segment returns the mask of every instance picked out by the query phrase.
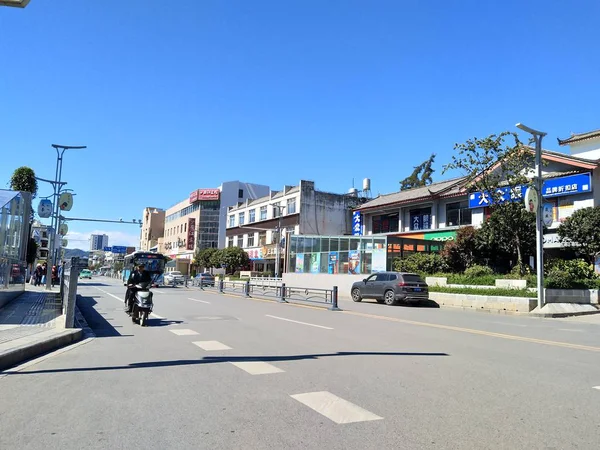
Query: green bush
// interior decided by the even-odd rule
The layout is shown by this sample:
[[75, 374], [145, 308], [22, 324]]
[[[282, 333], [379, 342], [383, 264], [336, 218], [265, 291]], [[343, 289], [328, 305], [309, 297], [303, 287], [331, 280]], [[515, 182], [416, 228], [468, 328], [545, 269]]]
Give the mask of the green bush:
[[566, 272], [558, 269], [553, 269], [548, 274], [544, 281], [545, 287], [551, 289], [598, 289], [600, 285], [600, 280], [596, 279], [578, 279]]
[[495, 275], [493, 271], [490, 267], [479, 265], [474, 265], [467, 268], [464, 272], [464, 276], [471, 278], [479, 277]]
[[447, 274], [447, 280], [448, 284], [472, 285], [495, 286], [495, 279], [500, 278], [496, 275], [492, 275], [470, 276], [459, 274]]
[[546, 267], [549, 275], [552, 272], [558, 271], [566, 273], [573, 279], [581, 280], [586, 279], [596, 279], [597, 276], [592, 265], [581, 259], [564, 260], [562, 259], [555, 259], [550, 261]]
[[531, 292], [527, 289], [518, 289], [496, 288], [461, 288], [438, 286], [430, 286], [428, 291], [433, 292], [464, 294], [472, 295], [491, 296], [522, 297], [533, 298], [537, 297], [537, 292]]
[[425, 253], [414, 253], [406, 257], [395, 259], [393, 265], [395, 271], [416, 273], [422, 275], [431, 275], [440, 272], [444, 272], [448, 270], [448, 267], [445, 261], [440, 255], [433, 253], [429, 254]]

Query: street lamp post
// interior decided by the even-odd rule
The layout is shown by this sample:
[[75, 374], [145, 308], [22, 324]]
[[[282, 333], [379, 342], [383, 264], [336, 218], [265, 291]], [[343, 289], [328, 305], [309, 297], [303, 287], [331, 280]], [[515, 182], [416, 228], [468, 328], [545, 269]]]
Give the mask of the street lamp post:
[[272, 204], [273, 208], [277, 208], [278, 223], [276, 231], [276, 250], [275, 273], [275, 278], [279, 278], [280, 264], [280, 254], [281, 232], [281, 209], [284, 209], [286, 206]]
[[[58, 231], [57, 227], [59, 223], [59, 196], [61, 188], [65, 183], [61, 182], [63, 157], [65, 151], [71, 149], [84, 149], [88, 147], [84, 146], [67, 146], [55, 144], [51, 144], [57, 153], [57, 158], [55, 174], [55, 179], [52, 183], [53, 187], [53, 199], [54, 199], [52, 220], [51, 221], [52, 233], [50, 233], [49, 240], [50, 245], [48, 258], [49, 262], [47, 269], [49, 272], [56, 263], [56, 256], [55, 252], [56, 242], [56, 235]], [[46, 275], [46, 289], [51, 291], [51, 275]]]
[[542, 139], [547, 133], [535, 130], [517, 122], [516, 127], [532, 135], [535, 141], [535, 172], [534, 185], [537, 191], [538, 203], [536, 214], [536, 262], [537, 284], [537, 292], [538, 310], [544, 306], [544, 284], [543, 279], [544, 275], [543, 256], [543, 234], [542, 217], [543, 205], [542, 188], [543, 184], [542, 175], [542, 161], [541, 157], [542, 151]]

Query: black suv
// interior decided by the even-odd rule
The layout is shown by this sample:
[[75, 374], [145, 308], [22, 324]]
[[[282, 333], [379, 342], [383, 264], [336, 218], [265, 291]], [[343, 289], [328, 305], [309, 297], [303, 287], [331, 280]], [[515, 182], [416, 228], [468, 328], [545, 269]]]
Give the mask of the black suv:
[[364, 298], [371, 298], [376, 299], [378, 303], [384, 303], [388, 305], [397, 305], [400, 301], [411, 302], [418, 302], [422, 300], [428, 300], [428, 286], [421, 278], [418, 274], [397, 272], [381, 272], [372, 275], [361, 281], [353, 283], [351, 290], [351, 297], [354, 302], [359, 302]]

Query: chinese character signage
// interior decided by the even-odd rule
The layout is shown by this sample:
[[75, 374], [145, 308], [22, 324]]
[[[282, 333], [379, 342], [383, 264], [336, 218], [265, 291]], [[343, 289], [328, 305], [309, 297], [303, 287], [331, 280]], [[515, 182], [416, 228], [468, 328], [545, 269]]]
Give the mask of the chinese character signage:
[[186, 249], [189, 250], [193, 250], [194, 248], [195, 238], [194, 240], [195, 234], [195, 218], [189, 218], [188, 220], [187, 235], [187, 245]]
[[198, 201], [202, 201], [219, 200], [220, 198], [220, 190], [217, 188], [205, 188], [203, 189], [199, 189], [191, 193], [189, 199], [190, 203], [194, 203]]
[[360, 212], [358, 211], [354, 211], [353, 213], [352, 228], [352, 235], [359, 236], [363, 235], [362, 234], [362, 217]]
[[[592, 191], [591, 178], [591, 173], [584, 173], [551, 179], [544, 181], [541, 194], [543, 198], [559, 197], [590, 192]], [[499, 196], [498, 203], [502, 203], [508, 201], [518, 201], [522, 199], [527, 186], [518, 186], [513, 189], [509, 187], [504, 187], [497, 190]], [[490, 206], [493, 201], [488, 192], [474, 192], [469, 195], [469, 208], [478, 208]]]

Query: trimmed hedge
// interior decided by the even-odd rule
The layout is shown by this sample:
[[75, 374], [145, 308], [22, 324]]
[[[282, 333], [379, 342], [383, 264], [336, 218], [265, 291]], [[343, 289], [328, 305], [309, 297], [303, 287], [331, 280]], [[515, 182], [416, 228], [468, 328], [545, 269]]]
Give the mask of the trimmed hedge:
[[486, 296], [520, 297], [531, 298], [537, 298], [537, 292], [531, 292], [526, 289], [516, 289], [496, 288], [492, 289], [480, 288], [461, 288], [438, 286], [429, 286], [429, 292], [435, 292], [457, 294], [477, 295]]

